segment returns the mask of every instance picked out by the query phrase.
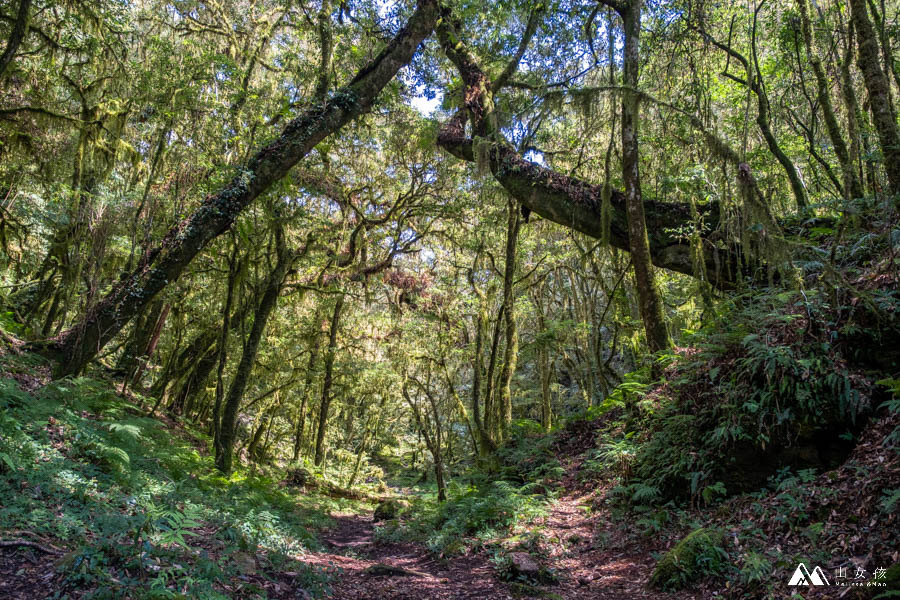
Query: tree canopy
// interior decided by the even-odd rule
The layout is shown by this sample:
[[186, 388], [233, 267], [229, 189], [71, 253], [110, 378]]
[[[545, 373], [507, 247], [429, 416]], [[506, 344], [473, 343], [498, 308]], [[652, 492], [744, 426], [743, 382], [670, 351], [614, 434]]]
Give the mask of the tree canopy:
[[[225, 477], [248, 468], [319, 482], [319, 492], [372, 496], [399, 472], [431, 479], [444, 522], [472, 537], [480, 527], [460, 525], [467, 501], [454, 482], [477, 475], [489, 478], [492, 502], [518, 503], [509, 513], [526, 515], [539, 491], [497, 492], [508, 483], [547, 486], [552, 468], [525, 451], [564, 455], [578, 447], [577, 469], [604, 470], [618, 484], [608, 501], [644, 515], [671, 501], [694, 509], [788, 480], [785, 469], [841, 469], [862, 438], [896, 418], [898, 214], [900, 210], [900, 147], [896, 107], [900, 86], [900, 5], [892, 1], [843, 0], [729, 3], [687, 0], [406, 0], [394, 2], [310, 0], [10, 0], [0, 3], [0, 305], [7, 356], [40, 359], [44, 387], [98, 379], [147, 416], [189, 425], [208, 438], [212, 464]], [[687, 586], [688, 574], [662, 572], [649, 583], [659, 588]], [[720, 535], [707, 531], [680, 544], [724, 547]], [[897, 491], [886, 483], [872, 493], [895, 507]], [[513, 578], [524, 566], [507, 556], [500, 570]], [[430, 540], [443, 552], [451, 534], [439, 528]], [[894, 429], [875, 441], [891, 449], [899, 441]], [[748, 575], [741, 588], [752, 594], [760, 581]], [[703, 576], [725, 573], [715, 560]]]

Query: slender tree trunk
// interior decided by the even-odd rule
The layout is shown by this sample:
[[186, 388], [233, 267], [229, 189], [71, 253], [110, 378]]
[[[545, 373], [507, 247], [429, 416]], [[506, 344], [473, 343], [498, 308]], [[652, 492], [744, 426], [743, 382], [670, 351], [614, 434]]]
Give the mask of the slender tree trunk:
[[485, 381], [486, 388], [484, 394], [484, 427], [491, 439], [498, 440], [498, 432], [499, 428], [497, 414], [498, 412], [495, 407], [496, 386], [495, 383], [495, 373], [499, 348], [500, 333], [505, 311], [502, 305], [501, 306], [495, 322]]
[[[180, 377], [182, 381], [169, 406], [169, 410], [176, 414], [182, 414], [187, 404], [200, 392], [216, 365], [218, 354], [218, 347], [217, 342], [222, 336], [221, 330], [212, 329], [199, 334], [176, 358], [171, 372], [177, 373], [176, 379]], [[251, 302], [244, 302], [230, 317], [227, 321], [232, 331], [242, 324], [253, 305]], [[161, 387], [154, 386], [153, 395], [157, 395], [163, 391]], [[168, 383], [164, 382], [163, 387]]]
[[329, 340], [324, 361], [324, 372], [315, 449], [314, 463], [317, 467], [322, 466], [325, 456], [325, 437], [327, 429], [328, 414], [332, 398], [333, 372], [340, 318], [344, 302], [344, 295], [339, 295], [336, 301], [329, 332]]
[[136, 366], [134, 376], [129, 378], [133, 384], [138, 386], [148, 362], [152, 357], [158, 345], [164, 325], [171, 309], [171, 305], [166, 303], [157, 318], [149, 340], [141, 355], [141, 359]]
[[[374, 429], [372, 426], [373, 421], [376, 417], [375, 413], [370, 413], [367, 419], [362, 438], [358, 447], [353, 470], [347, 484], [347, 488], [351, 490], [355, 483], [360, 471], [362, 459], [372, 431]], [[378, 417], [379, 419], [383, 408], [384, 402], [382, 402], [378, 411]]]
[[477, 447], [482, 457], [487, 456], [497, 450], [497, 444], [490, 434], [489, 427], [486, 417], [489, 408], [485, 405], [485, 419], [482, 419], [481, 410], [481, 400], [484, 384], [484, 338], [487, 321], [487, 314], [486, 307], [481, 305], [476, 321], [475, 346], [475, 353], [473, 359], [473, 372], [472, 395], [473, 418], [478, 437]]
[[214, 448], [216, 459], [223, 454], [221, 436], [221, 424], [220, 417], [222, 404], [224, 396], [224, 372], [227, 356], [227, 347], [228, 337], [231, 327], [230, 319], [235, 286], [240, 267], [237, 260], [237, 245], [235, 241], [229, 261], [229, 273], [227, 284], [226, 298], [222, 313], [223, 317], [223, 324], [216, 354], [217, 370], [215, 395], [212, 418]]
[[[795, 164], [790, 159], [780, 146], [771, 128], [769, 103], [763, 90], [759, 89], [756, 93], [758, 100], [758, 113], [756, 122], [771, 152], [782, 166], [787, 176], [798, 209], [805, 209], [808, 205], [807, 192], [801, 180]], [[748, 73], [748, 78], [757, 76]]]
[[503, 310], [505, 322], [505, 348], [502, 371], [500, 377], [500, 391], [501, 417], [500, 421], [501, 439], [505, 439], [508, 435], [512, 420], [512, 404], [511, 383], [516, 369], [518, 353], [518, 338], [516, 317], [514, 304], [515, 300], [514, 291], [518, 236], [521, 222], [518, 204], [511, 195], [508, 199], [508, 220], [504, 274], [503, 303]]
[[851, 15], [857, 39], [858, 56], [857, 63], [863, 75], [864, 82], [869, 95], [869, 102], [875, 130], [878, 135], [884, 158], [884, 164], [895, 208], [900, 209], [900, 134], [898, 130], [895, 113], [890, 99], [889, 88], [890, 84], [882, 68], [879, 57], [879, 44], [866, 7], [866, 0], [849, 0]]
[[233, 451], [237, 421], [240, 405], [249, 378], [258, 353], [259, 345], [263, 337], [267, 322], [275, 308], [286, 276], [293, 262], [294, 254], [287, 248], [282, 223], [277, 223], [274, 234], [276, 242], [277, 256], [276, 264], [268, 279], [263, 296], [255, 313], [250, 332], [244, 346], [242, 356], [234, 375], [223, 409], [221, 420], [219, 452], [216, 457], [216, 466], [221, 472], [228, 474], [232, 471]]
[[[402, 393], [412, 411], [420, 437], [424, 437], [426, 446], [432, 456], [438, 492], [438, 501], [443, 503], [446, 499], [446, 482], [444, 476], [440, 414], [437, 403], [426, 386], [417, 381], [415, 382], [428, 400], [431, 410], [431, 419], [429, 420], [428, 413], [421, 411], [418, 404], [411, 399], [406, 382], [401, 386]], [[423, 471], [423, 480], [427, 479], [427, 471]], [[429, 428], [429, 421], [433, 424], [433, 432]]]
[[[550, 382], [551, 377], [549, 353], [547, 343], [539, 339], [537, 352], [538, 374], [540, 379], [541, 399], [541, 425], [544, 431], [548, 432], [552, 426]], [[538, 316], [538, 336], [546, 335], [546, 319], [542, 302], [547, 288], [542, 284], [534, 290], [532, 296]]]
[[320, 142], [354, 118], [368, 111], [380, 92], [413, 57], [422, 41], [430, 34], [438, 18], [438, 0], [419, 0], [416, 11], [391, 42], [344, 87], [291, 122], [279, 137], [259, 151], [222, 190], [208, 197], [196, 211], [169, 231], [160, 246], [146, 253], [132, 273], [123, 279], [75, 326], [61, 335], [54, 346], [61, 360], [57, 376], [78, 372], [148, 303], [170, 283], [176, 281], [193, 258], [214, 239], [229, 229], [240, 214], [259, 196], [286, 175], [288, 171]]
[[848, 199], [860, 198], [864, 195], [860, 181], [856, 174], [848, 148], [841, 131], [831, 100], [829, 89], [829, 83], [815, 44], [808, 0], [797, 0], [801, 19], [802, 28], [808, 59], [815, 75], [817, 87], [817, 100], [822, 111], [828, 135], [842, 170], [844, 195]]
[[639, 299], [639, 308], [644, 325], [649, 349], [654, 352], [666, 349], [671, 345], [659, 294], [655, 282], [640, 185], [638, 132], [640, 104], [638, 95], [630, 90], [636, 90], [638, 85], [639, 45], [641, 14], [641, 0], [630, 0], [622, 16], [625, 36], [624, 55], [624, 79], [626, 91], [623, 97], [622, 116], [622, 161], [628, 225], [629, 242]]
[[151, 304], [137, 317], [128, 342], [118, 360], [116, 366], [116, 371], [126, 375], [132, 372], [139, 358], [145, 349], [152, 335], [154, 326], [162, 310], [163, 300], [156, 300]]
[[318, 359], [321, 339], [321, 329], [319, 325], [319, 313], [317, 309], [314, 318], [314, 331], [310, 349], [310, 355], [306, 372], [301, 403], [298, 411], [297, 422], [294, 440], [292, 462], [297, 462], [300, 456], [306, 420], [306, 412], [312, 397], [315, 371], [315, 366]]

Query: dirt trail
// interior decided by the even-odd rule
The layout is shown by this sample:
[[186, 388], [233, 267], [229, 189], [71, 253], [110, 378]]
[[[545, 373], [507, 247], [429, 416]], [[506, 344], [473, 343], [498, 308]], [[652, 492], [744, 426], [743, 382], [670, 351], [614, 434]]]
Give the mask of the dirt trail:
[[[652, 552], [661, 549], [655, 540], [637, 540], [628, 530], [628, 524], [613, 520], [606, 509], [595, 501], [599, 491], [584, 488], [576, 478], [581, 463], [577, 459], [564, 462], [567, 474], [562, 483], [565, 490], [551, 507], [547, 516], [533, 525], [541, 532], [541, 549], [534, 557], [558, 576], [557, 583], [544, 586], [530, 595], [521, 587], [514, 595], [506, 584], [498, 579], [485, 553], [443, 560], [435, 557], [420, 545], [412, 543], [376, 543], [372, 515], [347, 514], [336, 516], [337, 525], [323, 536], [323, 542], [330, 551], [308, 556], [307, 562], [340, 570], [332, 587], [332, 598], [339, 600], [455, 600], [459, 599], [498, 600], [527, 597], [572, 600], [613, 600], [628, 599], [701, 598], [688, 592], [665, 594], [647, 588], [647, 582], [655, 564]], [[422, 576], [374, 575], [366, 570], [381, 564], [417, 572]]]
[[562, 462], [567, 474], [562, 483], [565, 490], [544, 519], [535, 525], [542, 527], [544, 564], [559, 575], [558, 585], [546, 589], [567, 600], [607, 600], [636, 598], [649, 599], [677, 598], [682, 599], [702, 597], [688, 592], [673, 594], [658, 592], [646, 586], [656, 562], [651, 553], [662, 549], [655, 540], [636, 540], [629, 530], [629, 523], [614, 520], [607, 509], [598, 501], [602, 493], [579, 482], [577, 478], [581, 459], [570, 459]]
[[[482, 556], [467, 556], [443, 560], [436, 558], [420, 545], [411, 543], [377, 543], [374, 539], [374, 526], [372, 515], [349, 514], [336, 516], [337, 525], [323, 536], [323, 543], [332, 551], [308, 555], [304, 561], [326, 568], [339, 570], [332, 586], [331, 598], [342, 600], [461, 600], [489, 599], [507, 600], [512, 598], [504, 585], [496, 579], [490, 563]], [[379, 575], [366, 571], [377, 565], [385, 565], [419, 573], [419, 575]]]

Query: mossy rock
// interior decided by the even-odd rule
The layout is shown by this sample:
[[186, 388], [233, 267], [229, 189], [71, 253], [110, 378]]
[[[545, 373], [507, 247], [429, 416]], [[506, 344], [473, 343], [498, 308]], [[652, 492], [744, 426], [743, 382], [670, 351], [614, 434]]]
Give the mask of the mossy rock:
[[296, 467], [287, 470], [285, 474], [284, 483], [285, 485], [293, 487], [303, 487], [313, 480], [313, 475], [306, 467]]
[[387, 499], [378, 504], [374, 512], [374, 522], [395, 519], [401, 511], [403, 509], [409, 507], [407, 502], [395, 499]]
[[724, 566], [725, 556], [721, 546], [724, 540], [723, 532], [715, 529], [701, 528], [690, 533], [663, 556], [658, 563], [650, 578], [650, 585], [659, 589], [679, 589], [705, 576], [720, 572]]

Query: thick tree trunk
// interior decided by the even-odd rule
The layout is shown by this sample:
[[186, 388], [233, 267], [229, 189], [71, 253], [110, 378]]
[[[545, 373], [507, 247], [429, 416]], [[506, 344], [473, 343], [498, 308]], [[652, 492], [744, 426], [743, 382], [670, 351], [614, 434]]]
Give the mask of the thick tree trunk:
[[344, 302], [344, 295], [339, 295], [336, 302], [331, 322], [328, 345], [324, 361], [324, 370], [318, 426], [316, 438], [314, 463], [317, 467], [323, 465], [325, 454], [325, 437], [327, 429], [328, 415], [332, 398], [333, 372], [340, 318]]
[[641, 16], [641, 0], [631, 0], [621, 15], [624, 25], [624, 79], [626, 90], [623, 97], [622, 110], [622, 162], [628, 230], [629, 249], [631, 253], [641, 314], [650, 351], [657, 352], [670, 347], [670, 341], [660, 298], [655, 282], [640, 185], [638, 136], [640, 103], [639, 97], [632, 90], [638, 89], [639, 43]]
[[862, 72], [865, 85], [869, 95], [869, 102], [875, 129], [878, 135], [884, 158], [884, 164], [893, 197], [894, 206], [900, 209], [900, 133], [897, 126], [895, 112], [890, 99], [889, 88], [890, 84], [882, 68], [879, 57], [879, 43], [868, 13], [865, 0], [849, 0], [851, 16], [856, 34], [858, 51], [857, 64]]
[[220, 443], [217, 447], [216, 467], [226, 475], [232, 471], [233, 452], [238, 414], [245, 389], [257, 357], [259, 345], [262, 340], [267, 322], [275, 308], [287, 274], [293, 262], [294, 256], [287, 246], [284, 237], [283, 225], [277, 224], [275, 231], [277, 258], [276, 264], [267, 281], [263, 296], [255, 313], [250, 332], [243, 348], [242, 356], [234, 375], [223, 409], [219, 431]]
[[209, 242], [228, 230], [244, 209], [276, 182], [320, 142], [354, 118], [368, 111], [383, 88], [414, 55], [420, 44], [431, 32], [438, 18], [437, 0], [419, 0], [417, 8], [407, 24], [375, 58], [358, 73], [354, 79], [323, 103], [317, 103], [287, 126], [278, 138], [260, 150], [222, 190], [208, 197], [194, 213], [169, 231], [160, 245], [146, 254], [132, 273], [115, 286], [88, 314], [83, 321], [61, 335], [55, 345], [61, 358], [60, 375], [79, 372], [128, 322], [168, 284], [178, 279], [185, 268]]
[[[621, 191], [609, 190], [610, 215], [607, 221], [603, 214], [603, 185], [594, 185], [552, 170], [524, 159], [508, 144], [498, 140], [478, 158], [486, 160], [494, 179], [524, 206], [542, 217], [595, 238], [607, 240], [615, 248], [630, 252], [625, 197]], [[450, 14], [444, 13], [437, 31], [444, 52], [456, 66], [463, 80], [465, 109], [461, 110], [442, 127], [437, 138], [438, 145], [456, 157], [471, 162], [476, 162], [473, 139], [467, 137], [465, 126], [471, 116], [475, 134], [491, 129], [481, 122], [491, 112], [490, 83], [474, 59], [466, 50]], [[690, 241], [676, 231], [679, 225], [689, 225], [695, 221], [690, 205], [643, 200], [652, 263], [657, 266], [693, 276], [697, 276], [693, 249]], [[740, 244], [737, 240], [705, 241], [702, 245], [704, 273], [712, 285], [722, 289], [732, 289], [745, 273], [741, 260]], [[699, 216], [708, 231], [715, 231], [719, 226], [720, 209], [718, 203], [711, 202], [698, 208]], [[730, 150], [704, 131], [709, 142], [721, 153]], [[731, 151], [728, 157], [730, 162], [740, 162]]]

